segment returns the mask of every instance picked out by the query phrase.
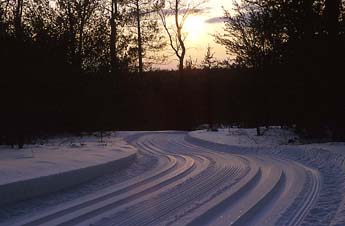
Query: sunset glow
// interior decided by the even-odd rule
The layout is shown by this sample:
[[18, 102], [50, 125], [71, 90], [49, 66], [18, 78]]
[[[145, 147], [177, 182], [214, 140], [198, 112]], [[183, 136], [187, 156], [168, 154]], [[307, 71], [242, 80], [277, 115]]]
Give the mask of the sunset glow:
[[[204, 9], [196, 15], [189, 15], [187, 18], [183, 27], [183, 31], [186, 36], [185, 42], [186, 42], [187, 53], [186, 54], [187, 58], [191, 58], [199, 64], [202, 60], [206, 51], [207, 46], [211, 47], [214, 53], [214, 57], [219, 60], [223, 60], [228, 58], [230, 56], [227, 55], [224, 47], [215, 43], [213, 35], [222, 30], [224, 25], [222, 21], [216, 19], [224, 15], [223, 7], [229, 10], [233, 7], [231, 1], [213, 0], [209, 0], [199, 8]], [[176, 69], [177, 61], [171, 49], [167, 48], [164, 54], [171, 55], [170, 59], [168, 63], [163, 65], [157, 65], [158, 68], [165, 69]], [[167, 19], [171, 27], [175, 26], [174, 25], [174, 19], [175, 18], [171, 17]]]
[[206, 26], [203, 19], [205, 18], [198, 16], [190, 16], [186, 21], [184, 25], [184, 32], [186, 32], [187, 36], [187, 41], [192, 42], [198, 42], [202, 41], [202, 40]]

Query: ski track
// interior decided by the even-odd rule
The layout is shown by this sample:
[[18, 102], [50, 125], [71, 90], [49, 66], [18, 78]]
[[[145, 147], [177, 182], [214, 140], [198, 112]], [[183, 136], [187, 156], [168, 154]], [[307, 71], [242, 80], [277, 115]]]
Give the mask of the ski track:
[[[263, 225], [267, 226], [282, 225], [327, 225], [318, 220], [318, 214], [321, 215], [320, 206], [324, 206], [330, 202], [324, 194], [327, 189], [331, 189], [335, 179], [323, 178], [321, 174], [326, 166], [324, 154], [313, 156], [305, 154], [288, 155], [278, 151], [273, 155], [269, 153], [245, 150], [241, 152], [237, 150], [232, 151], [231, 147], [203, 142], [199, 142], [195, 139], [186, 139], [187, 134], [183, 132], [144, 132], [128, 136], [126, 140], [139, 149], [141, 155], [157, 159], [157, 164], [152, 168], [136, 176], [112, 185], [107, 188], [73, 201], [65, 203], [36, 215], [23, 217], [10, 224], [13, 225], [38, 226], [40, 225], [55, 226], [87, 225], [102, 226], [182, 225], [194, 226], [205, 225], [229, 225], [238, 226]], [[333, 215], [342, 214], [335, 208], [330, 210]], [[333, 187], [333, 192], [337, 194], [337, 187]]]

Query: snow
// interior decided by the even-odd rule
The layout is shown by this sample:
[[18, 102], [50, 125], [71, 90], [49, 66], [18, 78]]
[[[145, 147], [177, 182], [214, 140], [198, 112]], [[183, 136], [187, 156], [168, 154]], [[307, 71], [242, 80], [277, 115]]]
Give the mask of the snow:
[[[328, 225], [345, 225], [345, 143], [341, 142], [319, 143], [306, 143], [298, 138], [298, 136], [291, 131], [275, 127], [269, 129], [261, 136], [256, 136], [256, 129], [243, 129], [239, 128], [221, 129], [217, 132], [213, 132], [204, 130], [194, 131], [188, 134], [187, 139], [211, 147], [216, 148], [220, 151], [224, 152], [247, 153], [254, 153], [259, 156], [271, 156], [282, 159], [288, 159], [309, 167], [320, 173], [321, 178], [317, 199], [315, 199], [311, 209], [307, 213], [301, 225], [315, 226]], [[298, 205], [293, 203], [277, 223], [280, 225], [291, 225], [291, 214]], [[295, 201], [305, 199], [306, 192], [302, 192]], [[311, 180], [307, 179], [303, 189], [308, 188]]]
[[137, 150], [122, 139], [111, 135], [100, 142], [100, 138], [94, 136], [72, 137], [62, 137], [49, 140], [40, 145], [27, 145], [22, 149], [12, 149], [7, 146], [0, 146], [0, 205], [2, 205], [63, 189], [89, 180], [105, 173], [110, 170], [123, 166], [131, 162], [135, 157]]
[[[73, 194], [73, 199], [57, 204], [53, 199], [51, 207], [31, 213], [29, 209], [24, 215], [5, 221], [1, 225], [69, 225], [198, 225], [228, 225], [230, 221], [235, 225], [306, 225], [310, 226], [333, 225], [345, 225], [345, 143], [316, 143], [306, 144], [291, 130], [278, 127], [262, 128], [263, 136], [256, 136], [256, 129], [245, 129], [239, 128], [221, 129], [217, 132], [202, 130], [187, 133], [175, 131], [120, 132], [109, 134], [103, 142], [94, 136], [56, 138], [45, 142], [41, 145], [26, 146], [24, 150], [11, 150], [6, 147], [0, 148], [0, 182], [15, 184], [36, 180], [41, 192], [46, 184], [45, 178], [50, 178], [47, 184], [55, 182], [54, 187], [82, 178], [78, 183], [87, 181], [85, 176], [94, 176], [121, 163], [115, 160], [135, 155], [138, 157], [122, 176], [120, 180], [113, 180], [105, 186], [102, 181], [93, 192], [86, 195]], [[51, 191], [51, 185], [46, 187], [46, 192]], [[14, 194], [27, 193], [18, 191]], [[0, 189], [0, 195], [5, 196]]]
[[287, 144], [292, 141], [296, 140], [298, 136], [294, 132], [290, 130], [285, 130], [275, 126], [268, 128], [260, 128], [263, 132], [263, 136], [257, 136], [256, 128], [243, 129], [241, 128], [226, 128], [218, 129], [218, 132], [214, 132], [205, 130], [201, 130], [195, 131], [189, 133], [190, 136], [215, 143], [224, 144], [232, 146], [247, 147], [273, 147], [278, 145]]

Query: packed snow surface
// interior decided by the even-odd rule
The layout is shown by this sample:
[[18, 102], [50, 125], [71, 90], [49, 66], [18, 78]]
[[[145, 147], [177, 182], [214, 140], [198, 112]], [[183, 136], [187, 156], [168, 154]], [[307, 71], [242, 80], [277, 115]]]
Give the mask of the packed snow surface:
[[[102, 226], [119, 225], [187, 225], [191, 226], [212, 225], [262, 226], [305, 225], [315, 226], [328, 225], [345, 225], [345, 166], [344, 143], [312, 144], [300, 144], [296, 135], [291, 131], [275, 127], [265, 129], [262, 136], [256, 136], [256, 129], [222, 129], [217, 132], [202, 130], [188, 133], [175, 131], [149, 132], [119, 132], [109, 137], [114, 146], [124, 146], [130, 149], [137, 149], [140, 157], [136, 161], [146, 166], [131, 176], [124, 174], [121, 180], [115, 180], [110, 184], [93, 192], [68, 201], [57, 204], [33, 214], [22, 214], [0, 223], [0, 225], [84, 225]], [[83, 153], [84, 146], [80, 144], [76, 149]], [[106, 147], [95, 143], [93, 148], [99, 147], [101, 149]], [[136, 168], [139, 164], [132, 164], [127, 169]]]
[[109, 137], [100, 142], [100, 138], [95, 137], [81, 136], [82, 137], [64, 138], [58, 138], [50, 140], [48, 142], [41, 145], [28, 145], [24, 146], [24, 149], [13, 149], [8, 146], [0, 146], [0, 184], [7, 184], [13, 182], [55, 174], [91, 166], [106, 163], [111, 161], [128, 155], [128, 153], [132, 153], [135, 149], [120, 138], [109, 139]]
[[123, 139], [119, 138], [111, 140], [103, 140], [100, 143], [98, 137], [87, 137], [59, 138], [50, 140], [43, 145], [28, 145], [23, 148], [18, 150], [3, 146], [0, 147], [0, 206], [2, 206], [18, 201], [59, 190], [82, 183], [101, 175], [120, 166], [124, 166], [130, 163], [135, 157], [137, 151], [134, 147], [127, 144]]

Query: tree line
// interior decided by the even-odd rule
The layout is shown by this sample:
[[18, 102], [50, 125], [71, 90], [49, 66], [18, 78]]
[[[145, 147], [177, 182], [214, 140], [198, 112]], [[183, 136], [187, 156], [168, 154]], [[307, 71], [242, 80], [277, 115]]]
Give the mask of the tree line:
[[[145, 2], [140, 0], [126, 1], [111, 0], [107, 1], [103, 0], [72, 0], [74, 1], [60, 0], [53, 1], [47, 0], [32, 1], [30, 0], [7, 0], [1, 2], [1, 19], [2, 33], [27, 43], [30, 42], [30, 45], [57, 47], [55, 51], [62, 55], [64, 61], [70, 65], [76, 70], [93, 71], [109, 71], [122, 70], [131, 71], [138, 70], [139, 65], [134, 64], [136, 60], [145, 57], [148, 46], [158, 48], [162, 45], [160, 36], [155, 31], [158, 25], [157, 21], [149, 19], [150, 15], [149, 11], [150, 1]], [[136, 33], [136, 26], [138, 30]]]
[[[293, 124], [313, 135], [324, 136], [327, 129], [335, 137], [343, 137], [345, 125], [343, 116], [345, 112], [343, 88], [344, 84], [343, 67], [345, 44], [345, 15], [344, 0], [243, 0], [235, 2], [232, 10], [226, 10], [218, 18], [224, 21], [224, 30], [215, 35], [215, 40], [226, 48], [232, 59], [217, 69], [211, 48], [207, 48], [203, 63], [203, 70], [193, 68], [193, 60], [185, 60], [187, 49], [183, 27], [189, 15], [200, 13], [202, 9], [200, 2], [196, 4], [182, 0], [0, 0], [0, 60], [1, 64], [0, 93], [2, 106], [0, 116], [1, 124], [0, 143], [21, 143], [33, 136], [56, 132], [117, 129], [190, 129], [201, 123], [240, 123], [247, 126], [274, 124]], [[165, 57], [158, 54], [164, 48], [170, 48], [178, 61], [178, 72], [154, 72], [150, 70], [153, 64], [162, 63]]]
[[[307, 128], [311, 133], [319, 134], [326, 130], [330, 130], [339, 135], [344, 133], [345, 94], [342, 89], [345, 84], [343, 63], [345, 59], [345, 1], [339, 0], [242, 0], [235, 1], [233, 11], [225, 10], [224, 16], [225, 24], [224, 32], [216, 33], [216, 41], [225, 46], [228, 51], [235, 54], [234, 61], [238, 67], [251, 68], [256, 71], [257, 77], [256, 85], [260, 87], [257, 91], [259, 108], [265, 109], [257, 119], [261, 123], [272, 118], [271, 110], [282, 103], [296, 110], [290, 111], [289, 119], [297, 123], [303, 128]], [[280, 101], [277, 96], [281, 96]]]
[[[179, 61], [179, 69], [183, 70], [186, 51], [184, 24], [188, 16], [199, 12], [201, 3], [192, 3], [186, 0], [74, 0], [70, 1], [64, 0], [1, 0], [0, 5], [0, 20], [2, 36], [10, 37], [32, 45], [53, 47], [59, 45], [64, 49], [57, 48], [55, 52], [60, 49], [59, 54], [63, 55], [65, 61], [76, 70], [90, 71], [123, 72], [142, 72], [151, 68], [152, 64], [159, 64], [164, 57], [158, 53], [169, 44]], [[168, 22], [170, 17], [174, 19]]]

